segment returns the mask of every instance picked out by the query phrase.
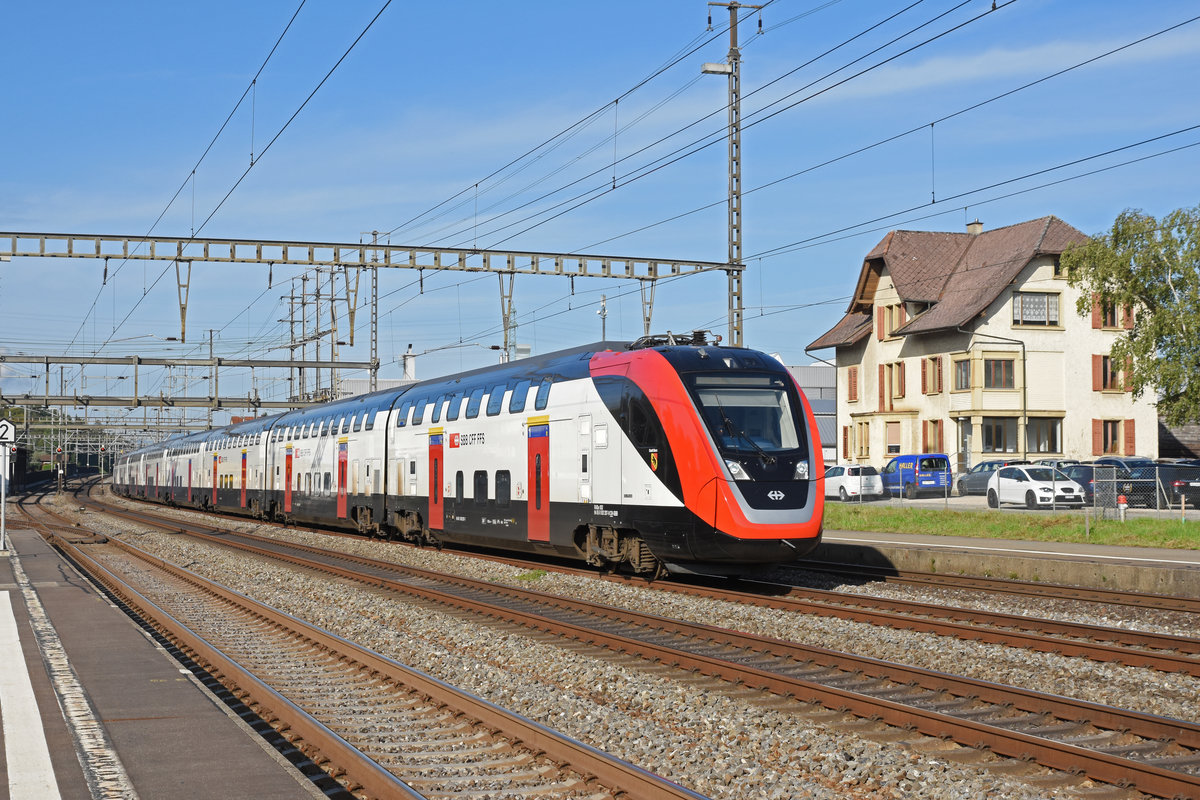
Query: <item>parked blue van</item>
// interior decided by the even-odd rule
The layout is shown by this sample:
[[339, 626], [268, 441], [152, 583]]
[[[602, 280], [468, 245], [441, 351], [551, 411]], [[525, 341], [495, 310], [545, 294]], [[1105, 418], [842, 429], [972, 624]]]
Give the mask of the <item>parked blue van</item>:
[[947, 454], [927, 453], [896, 456], [890, 460], [880, 472], [883, 482], [884, 490], [888, 495], [897, 496], [901, 494], [908, 498], [914, 498], [923, 493], [942, 495], [947, 494], [952, 483], [952, 475], [950, 462]]

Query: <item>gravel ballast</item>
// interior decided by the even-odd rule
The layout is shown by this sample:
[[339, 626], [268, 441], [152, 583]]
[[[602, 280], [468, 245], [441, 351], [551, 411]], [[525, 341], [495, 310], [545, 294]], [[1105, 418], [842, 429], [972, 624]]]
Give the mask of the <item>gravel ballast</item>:
[[[511, 627], [480, 623], [381, 591], [294, 571], [271, 562], [172, 535], [133, 530], [128, 524], [106, 521], [107, 531], [151, 552], [563, 732], [715, 798], [900, 798], [1067, 797], [1071, 791], [956, 762], [957, 747], [922, 740], [917, 748], [874, 741], [838, 727], [843, 718], [830, 712], [799, 713], [782, 701], [763, 703], [712, 679], [684, 679], [675, 671], [651, 668], [585, 647], [562, 645]], [[1200, 682], [1188, 677], [839, 620], [692, 597], [554, 572], [529, 574], [523, 569], [452, 553], [415, 549], [364, 539], [344, 538], [223, 519], [222, 525], [263, 535], [504, 584], [529, 586], [548, 593], [739, 630], [991, 681], [1195, 721]], [[1072, 618], [1072, 609], [1060, 601], [1005, 599], [1007, 613]], [[1073, 613], [1080, 621], [1138, 627], [1151, 612], [1112, 610], [1116, 622], [1100, 623], [1092, 604], [1081, 604]], [[902, 591], [880, 584], [853, 590], [914, 599], [938, 594], [936, 590]], [[1181, 614], [1168, 631], [1192, 635]], [[997, 610], [996, 597], [989, 596], [987, 608]]]

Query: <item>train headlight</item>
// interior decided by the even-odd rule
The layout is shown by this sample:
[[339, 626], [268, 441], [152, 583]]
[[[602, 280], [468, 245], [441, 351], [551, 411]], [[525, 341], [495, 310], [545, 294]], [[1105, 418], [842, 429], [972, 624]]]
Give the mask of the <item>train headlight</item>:
[[725, 463], [735, 481], [751, 481], [753, 479], [740, 462], [727, 459]]
[[809, 480], [809, 462], [806, 460], [801, 460], [796, 464], [794, 474], [794, 479], [799, 480]]

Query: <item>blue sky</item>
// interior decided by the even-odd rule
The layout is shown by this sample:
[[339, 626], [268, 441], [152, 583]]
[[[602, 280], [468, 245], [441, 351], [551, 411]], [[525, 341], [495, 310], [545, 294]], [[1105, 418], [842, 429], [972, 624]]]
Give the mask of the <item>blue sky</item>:
[[[0, 55], [5, 117], [0, 126], [0, 231], [178, 235], [281, 240], [357, 242], [365, 231], [388, 231], [393, 243], [724, 261], [726, 250], [725, 78], [700, 74], [700, 63], [726, 59], [728, 11], [714, 8], [711, 33], [704, 2], [675, 0], [637, 5], [558, 2], [390, 4], [319, 89], [320, 83], [384, 5], [307, 1], [268, 60], [299, 3], [17, 3], [6, 9], [7, 42]], [[797, 364], [811, 361], [802, 349], [842, 316], [864, 255], [892, 228], [961, 231], [977, 217], [990, 229], [1054, 213], [1086, 233], [1102, 233], [1125, 207], [1157, 215], [1199, 202], [1200, 148], [1200, 121], [1200, 22], [1193, 22], [962, 114], [965, 109], [1186, 21], [1200, 12], [1194, 2], [1079, 2], [1036, 0], [954, 2], [777, 0], [741, 24], [746, 343]], [[286, 358], [286, 296], [294, 271], [246, 266], [194, 266], [185, 345], [161, 341], [180, 332], [173, 270], [156, 281], [166, 264], [129, 262], [101, 286], [102, 262], [19, 259], [0, 265], [0, 351], [11, 352], [204, 357], [212, 328], [220, 356]], [[381, 278], [381, 376], [399, 376], [398, 358], [409, 342], [419, 354], [418, 374], [425, 378], [491, 363], [502, 338], [496, 277], [427, 272], [422, 295], [409, 272], [392, 271]], [[637, 286], [625, 281], [578, 280], [517, 277], [518, 340], [542, 352], [600, 339], [599, 296], [608, 295], [608, 338], [636, 338], [642, 330]], [[726, 331], [726, 275], [718, 273], [660, 283], [653, 329]], [[657, 159], [700, 140], [716, 144], [633, 180]], [[28, 391], [32, 370], [10, 367], [4, 373], [5, 392]], [[361, 309], [351, 359], [366, 359], [368, 312]], [[588, 189], [590, 201], [558, 217], [552, 207]], [[280, 398], [287, 387], [256, 375], [260, 395]], [[252, 91], [203, 154], [266, 60]], [[247, 391], [250, 377], [223, 379], [222, 389]], [[496, 175], [502, 167], [549, 140], [551, 144]]]

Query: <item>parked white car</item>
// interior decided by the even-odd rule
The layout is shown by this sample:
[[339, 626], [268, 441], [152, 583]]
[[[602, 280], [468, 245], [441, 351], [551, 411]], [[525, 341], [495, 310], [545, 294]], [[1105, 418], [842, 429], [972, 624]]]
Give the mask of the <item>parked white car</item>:
[[1081, 507], [1084, 503], [1084, 493], [1082, 487], [1063, 473], [1048, 466], [1035, 465], [1006, 466], [996, 471], [988, 482], [987, 499], [989, 507], [996, 508], [1005, 503], [1023, 504], [1030, 509], [1054, 506]]
[[836, 465], [828, 468], [825, 474], [825, 496], [838, 496], [843, 502], [855, 497], [881, 497], [883, 493], [882, 479], [875, 467], [868, 465]]

